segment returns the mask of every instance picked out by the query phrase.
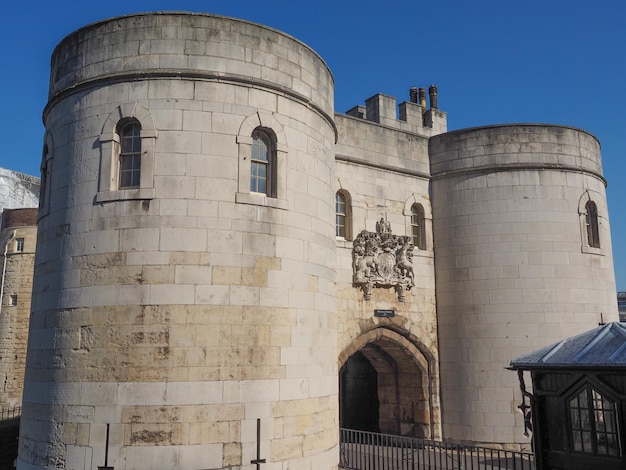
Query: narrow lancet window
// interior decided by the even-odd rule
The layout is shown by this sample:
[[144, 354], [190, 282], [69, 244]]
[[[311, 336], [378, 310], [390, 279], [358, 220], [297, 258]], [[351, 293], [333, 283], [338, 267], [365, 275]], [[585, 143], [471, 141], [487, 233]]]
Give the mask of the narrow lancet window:
[[413, 241], [414, 246], [419, 249], [422, 250], [426, 249], [425, 238], [425, 220], [424, 211], [423, 207], [419, 204], [413, 204], [411, 211], [411, 233]]
[[346, 229], [347, 207], [346, 196], [340, 192], [336, 192], [336, 237], [346, 239]]
[[271, 135], [263, 129], [256, 129], [252, 135], [251, 163], [250, 180], [250, 188], [251, 192], [261, 193], [271, 197], [275, 197], [275, 148], [274, 141]]
[[588, 201], [585, 206], [586, 210], [586, 217], [587, 239], [589, 247], [598, 248], [600, 247], [599, 233], [597, 208], [596, 204], [592, 201]]
[[138, 122], [133, 120], [122, 125], [119, 131], [120, 144], [119, 165], [119, 189], [136, 188], [140, 187], [141, 160], [141, 128]]

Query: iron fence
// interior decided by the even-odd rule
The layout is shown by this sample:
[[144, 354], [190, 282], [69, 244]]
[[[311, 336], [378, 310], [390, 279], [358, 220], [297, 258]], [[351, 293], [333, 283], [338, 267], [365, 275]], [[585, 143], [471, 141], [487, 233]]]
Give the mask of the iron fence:
[[340, 429], [340, 468], [354, 470], [535, 470], [533, 453], [512, 451], [429, 440], [351, 430]]
[[14, 407], [0, 407], [0, 421], [4, 421], [13, 419], [21, 417], [22, 407], [20, 406], [16, 406]]

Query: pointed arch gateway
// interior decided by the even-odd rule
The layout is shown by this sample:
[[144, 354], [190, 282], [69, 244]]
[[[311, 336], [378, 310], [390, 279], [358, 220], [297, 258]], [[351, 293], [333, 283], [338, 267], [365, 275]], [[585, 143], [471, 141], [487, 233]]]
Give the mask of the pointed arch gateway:
[[343, 351], [339, 357], [340, 427], [344, 428], [398, 435], [431, 438], [437, 439], [441, 437], [439, 417], [439, 402], [436, 396], [436, 361], [424, 346], [407, 334], [402, 334], [385, 327], [378, 327], [364, 333], [353, 341], [350, 346]]

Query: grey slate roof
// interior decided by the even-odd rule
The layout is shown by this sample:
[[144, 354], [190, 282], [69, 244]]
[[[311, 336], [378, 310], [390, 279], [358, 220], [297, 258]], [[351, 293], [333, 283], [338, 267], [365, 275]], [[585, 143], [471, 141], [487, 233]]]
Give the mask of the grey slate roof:
[[511, 360], [511, 366], [516, 369], [580, 368], [598, 367], [607, 368], [626, 368], [626, 325], [618, 322], [612, 322], [597, 328]]

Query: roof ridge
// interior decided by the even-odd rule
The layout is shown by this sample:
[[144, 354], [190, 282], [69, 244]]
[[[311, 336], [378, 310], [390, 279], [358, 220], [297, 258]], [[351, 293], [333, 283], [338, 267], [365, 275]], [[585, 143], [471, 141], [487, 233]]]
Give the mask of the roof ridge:
[[612, 328], [612, 322], [601, 327], [592, 339], [574, 356], [573, 361], [577, 362], [585, 356], [589, 351], [609, 334]]

